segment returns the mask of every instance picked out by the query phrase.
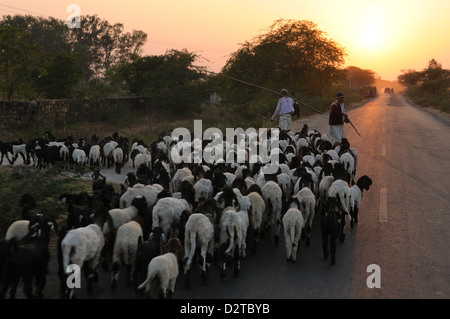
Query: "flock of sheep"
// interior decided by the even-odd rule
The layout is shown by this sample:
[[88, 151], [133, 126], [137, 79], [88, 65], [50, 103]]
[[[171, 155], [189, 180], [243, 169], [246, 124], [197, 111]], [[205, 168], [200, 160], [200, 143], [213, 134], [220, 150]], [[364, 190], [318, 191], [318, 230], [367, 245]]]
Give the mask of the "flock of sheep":
[[[366, 174], [356, 179], [358, 153], [346, 139], [332, 145], [327, 136], [305, 125], [300, 132], [284, 131], [279, 132], [279, 147], [273, 148], [269, 143], [262, 148], [258, 135], [244, 134], [235, 137], [233, 145], [227, 142], [200, 141], [203, 151], [224, 154], [223, 158], [212, 162], [192, 163], [174, 162], [174, 154], [181, 156], [188, 149], [193, 150], [195, 143], [166, 132], [150, 145], [136, 140], [128, 145], [128, 139], [116, 135], [100, 140], [95, 135], [90, 144], [81, 139], [76, 143], [71, 139], [56, 140], [50, 133], [29, 143], [6, 146], [6, 157], [12, 164], [20, 154], [26, 163], [45, 168], [60, 161], [81, 169], [87, 164], [94, 168], [115, 166], [117, 174], [126, 162], [131, 161], [136, 172], [128, 175], [119, 195], [97, 169], [93, 176], [93, 193], [61, 194], [60, 198], [67, 206], [67, 222], [59, 229], [53, 218], [40, 211], [35, 199], [29, 194], [24, 194], [21, 201], [22, 219], [11, 224], [4, 240], [0, 241], [0, 269], [2, 273], [0, 297], [4, 298], [8, 292], [14, 299], [19, 279], [23, 280], [25, 293], [28, 298], [42, 297], [50, 253], [48, 247], [49, 235], [52, 231], [58, 234], [57, 252], [61, 293], [61, 298], [75, 298], [75, 290], [68, 284], [74, 274], [68, 269], [77, 264], [84, 273], [88, 289], [91, 293], [98, 279], [97, 267], [111, 267], [111, 289], [116, 289], [120, 271], [125, 269], [127, 282], [134, 283], [137, 292], [146, 297], [156, 294], [161, 298], [169, 298], [173, 295], [176, 281], [182, 271], [186, 287], [191, 286], [190, 275], [195, 260], [198, 264], [202, 280], [207, 281], [209, 268], [218, 264], [222, 278], [226, 278], [227, 266], [232, 266], [234, 277], [239, 275], [242, 260], [249, 252], [256, 253], [261, 236], [272, 236], [276, 245], [283, 237], [287, 262], [295, 262], [302, 237], [309, 246], [313, 222], [321, 223], [323, 256], [326, 260], [331, 253], [331, 264], [336, 263], [336, 240], [345, 240], [345, 229], [348, 222], [352, 228], [358, 221], [358, 210], [364, 190], [369, 190], [372, 181]], [[262, 162], [249, 156], [247, 151], [251, 148], [267, 149], [268, 155], [277, 153], [276, 172], [267, 173]], [[229, 161], [236, 158], [238, 147], [245, 152], [245, 162]], [[32, 279], [36, 282], [36, 293], [32, 293]]]

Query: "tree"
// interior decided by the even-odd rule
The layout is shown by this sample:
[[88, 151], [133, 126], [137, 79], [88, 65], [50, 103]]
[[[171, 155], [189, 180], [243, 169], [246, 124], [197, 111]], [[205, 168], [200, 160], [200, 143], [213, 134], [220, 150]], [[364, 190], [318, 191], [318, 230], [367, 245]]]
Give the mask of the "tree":
[[34, 79], [38, 78], [43, 72], [41, 57], [42, 55], [42, 48], [32, 41], [30, 35], [18, 27], [6, 26], [0, 27], [0, 85], [1, 91], [7, 100], [11, 100], [14, 96], [19, 95], [24, 97], [33, 98], [36, 93]]
[[345, 69], [346, 73], [347, 80], [349, 84], [350, 88], [360, 88], [373, 85], [375, 82], [375, 72], [371, 70], [363, 69], [360, 68], [355, 66], [350, 66]]
[[142, 31], [135, 30], [131, 33], [123, 33], [124, 26], [120, 23], [110, 24], [107, 20], [103, 20], [96, 15], [90, 16], [81, 16], [81, 28], [76, 28], [70, 29], [69, 36], [69, 41], [73, 46], [74, 49], [86, 51], [82, 54], [88, 58], [86, 61], [87, 75], [87, 79], [104, 75], [107, 70], [112, 66], [122, 62], [130, 61], [132, 56], [141, 53], [147, 38], [147, 34]]
[[77, 28], [69, 29], [64, 21], [53, 18], [34, 17], [29, 15], [16, 15], [14, 16], [4, 16], [0, 22], [0, 26], [13, 26], [21, 28], [29, 35], [31, 40], [41, 47], [46, 54], [52, 55], [64, 52], [68, 54], [72, 52], [77, 52], [80, 61], [85, 82], [87, 83], [91, 78], [96, 77], [103, 76], [110, 67], [124, 61], [130, 61], [133, 54], [140, 54], [147, 38], [147, 34], [139, 30], [134, 30], [131, 32], [124, 32], [124, 26], [120, 23], [111, 24], [106, 20], [102, 19], [96, 15], [87, 15], [81, 17], [81, 27]]
[[325, 37], [325, 33], [317, 28], [316, 24], [310, 21], [289, 20], [281, 19], [274, 22], [265, 34], [257, 36], [250, 42], [245, 42], [231, 57], [227, 62], [222, 72], [228, 75], [258, 84], [271, 86], [275, 83], [284, 87], [295, 94], [299, 90], [319, 92], [342, 76], [340, 68], [344, 61], [345, 49], [337, 43]]
[[402, 70], [402, 74], [398, 76], [399, 82], [409, 88], [419, 88], [424, 92], [436, 95], [440, 93], [444, 93], [450, 86], [450, 70], [446, 69], [443, 69], [441, 64], [436, 61], [435, 59], [431, 59], [428, 64], [427, 68], [422, 71], [408, 70]]
[[141, 57], [134, 55], [131, 62], [124, 62], [110, 69], [107, 73], [107, 77], [111, 83], [126, 89], [130, 94], [141, 96], [157, 98], [164, 103], [167, 107], [178, 110], [188, 109], [199, 101], [200, 95], [198, 88], [201, 82], [205, 77], [203, 68], [194, 65], [197, 55], [186, 50], [169, 50], [163, 55], [147, 56]]
[[82, 72], [80, 65], [78, 54], [74, 52], [71, 53], [59, 52], [48, 57], [45, 66], [44, 65], [46, 72], [37, 80], [39, 91], [47, 98], [55, 99], [60, 98], [67, 98], [72, 96], [74, 86], [79, 83], [82, 78]]

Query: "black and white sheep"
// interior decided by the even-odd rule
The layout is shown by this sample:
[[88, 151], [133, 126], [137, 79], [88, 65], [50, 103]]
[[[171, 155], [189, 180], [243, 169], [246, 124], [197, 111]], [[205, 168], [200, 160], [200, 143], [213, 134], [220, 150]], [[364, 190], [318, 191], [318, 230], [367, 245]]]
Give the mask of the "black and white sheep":
[[328, 201], [331, 198], [335, 198], [337, 207], [343, 212], [343, 216], [340, 220], [341, 224], [340, 236], [340, 240], [343, 241], [345, 240], [345, 230], [346, 220], [350, 218], [349, 208], [350, 192], [350, 187], [348, 186], [348, 182], [340, 179], [338, 179], [333, 182], [328, 191]]
[[134, 275], [135, 289], [137, 290], [138, 285], [145, 280], [147, 274], [147, 270], [149, 262], [155, 257], [164, 254], [164, 247], [166, 243], [166, 239], [164, 235], [163, 231], [161, 227], [156, 227], [150, 234], [148, 239], [144, 242], [138, 241], [138, 245], [136, 254], [136, 258], [134, 270]]
[[350, 221], [350, 226], [353, 227], [354, 223], [358, 223], [358, 216], [360, 203], [365, 189], [367, 192], [372, 184], [371, 178], [366, 175], [364, 175], [358, 179], [357, 183], [350, 188], [349, 211], [351, 220]]
[[[49, 243], [50, 239], [50, 230], [53, 223], [46, 218], [39, 218], [36, 216], [36, 223], [32, 218], [29, 229], [30, 233], [23, 241], [19, 241], [14, 238], [9, 241], [9, 247], [10, 253], [9, 258], [1, 272], [3, 286], [0, 292], [0, 298], [4, 298], [10, 287], [10, 298], [14, 299], [19, 281], [22, 278], [24, 286], [24, 292], [28, 299], [43, 297], [43, 291], [46, 285], [46, 278], [48, 271], [48, 266], [50, 259]], [[36, 293], [34, 296], [32, 290], [33, 279], [36, 286]]]

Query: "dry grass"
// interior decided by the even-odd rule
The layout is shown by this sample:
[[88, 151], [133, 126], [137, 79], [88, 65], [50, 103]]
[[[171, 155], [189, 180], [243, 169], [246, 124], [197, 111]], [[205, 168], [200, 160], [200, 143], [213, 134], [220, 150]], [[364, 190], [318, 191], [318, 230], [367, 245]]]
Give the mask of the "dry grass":
[[19, 131], [4, 131], [0, 132], [0, 140], [7, 141], [15, 141], [21, 138], [24, 142], [42, 136], [46, 131], [50, 131], [54, 136], [59, 137], [73, 136], [75, 139], [84, 138], [89, 141], [92, 135], [95, 134], [101, 138], [112, 135], [115, 131], [133, 141], [134, 138], [141, 139], [148, 144], [155, 140], [161, 132], [167, 132], [176, 128], [186, 128], [193, 131], [194, 125], [194, 120], [202, 120], [202, 127], [203, 131], [207, 128], [216, 127], [224, 131], [225, 127], [240, 127], [244, 128], [251, 127], [260, 127], [267, 122], [267, 114], [263, 115], [259, 114], [251, 116], [240, 111], [238, 107], [233, 106], [205, 104], [196, 111], [191, 112], [187, 114], [172, 114], [164, 111], [158, 112], [153, 111], [148, 113], [130, 112], [123, 114], [117, 114], [115, 118], [111, 117], [98, 120], [90, 118], [78, 120], [66, 121], [66, 123], [52, 127], [45, 126], [23, 129]]

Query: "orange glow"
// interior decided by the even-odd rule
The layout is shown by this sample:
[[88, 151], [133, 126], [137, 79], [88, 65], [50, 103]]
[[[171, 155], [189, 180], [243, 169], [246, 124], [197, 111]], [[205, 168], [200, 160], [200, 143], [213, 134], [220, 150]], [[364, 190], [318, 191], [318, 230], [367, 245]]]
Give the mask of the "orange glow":
[[450, 68], [450, 20], [447, 16], [450, 11], [450, 1], [446, 0], [374, 0], [370, 1], [352, 0], [341, 1], [327, 0], [283, 0], [279, 1], [265, 0], [230, 0], [226, 1], [204, 0], [174, 0], [168, 1], [152, 0], [148, 1], [76, 0], [71, 1], [49, 0], [38, 1], [26, 0], [2, 0], [0, 6], [0, 16], [11, 14], [29, 14], [55, 17], [59, 19], [66, 20], [70, 13], [66, 13], [67, 6], [73, 3], [81, 7], [81, 14], [95, 14], [111, 23], [123, 23], [126, 32], [137, 28], [147, 33], [148, 40], [144, 48], [144, 54], [164, 54], [167, 49], [186, 49], [203, 57], [198, 63], [213, 71], [220, 71], [231, 54], [239, 48], [239, 44], [251, 40], [266, 29], [276, 20], [281, 18], [313, 21], [328, 37], [344, 46], [348, 53], [345, 66], [351, 65], [374, 71], [384, 79], [394, 81], [403, 69], [424, 69], [431, 58], [435, 59], [446, 68]]

